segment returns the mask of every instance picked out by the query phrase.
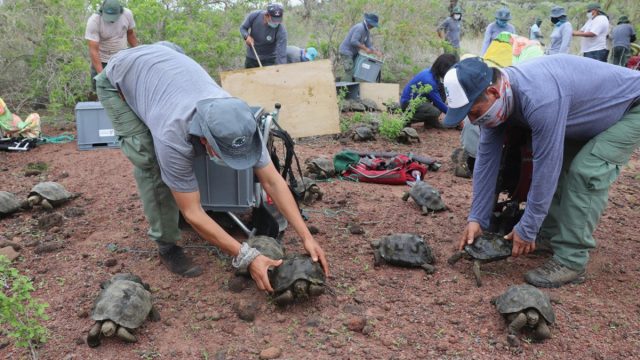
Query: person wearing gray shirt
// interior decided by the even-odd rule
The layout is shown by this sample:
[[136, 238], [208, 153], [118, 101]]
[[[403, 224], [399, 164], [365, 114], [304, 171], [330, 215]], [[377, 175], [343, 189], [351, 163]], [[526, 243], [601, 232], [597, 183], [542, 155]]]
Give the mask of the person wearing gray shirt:
[[371, 29], [378, 26], [379, 19], [377, 15], [372, 13], [365, 13], [363, 22], [352, 26], [348, 33], [339, 47], [339, 67], [342, 71], [338, 70], [338, 77], [343, 81], [352, 81], [355, 61], [360, 50], [367, 54], [375, 54], [382, 57], [382, 53], [374, 48], [372, 42], [370, 34]]
[[451, 15], [444, 20], [438, 27], [437, 30], [438, 35], [441, 39], [444, 38], [453, 48], [454, 52], [457, 53], [460, 46], [460, 38], [462, 22], [462, 10], [460, 6], [455, 6], [452, 10]]
[[551, 10], [551, 14], [550, 19], [554, 27], [550, 36], [550, 43], [545, 53], [545, 54], [550, 55], [561, 53], [568, 53], [573, 35], [573, 29], [571, 24], [567, 20], [566, 12], [563, 7], [555, 6]]
[[188, 277], [199, 276], [202, 272], [201, 268], [193, 263], [176, 244], [180, 236], [178, 225], [179, 211], [201, 237], [235, 258], [231, 265], [248, 270], [260, 289], [272, 291], [267, 275], [267, 268], [282, 263], [261, 255], [257, 250], [241, 244], [229, 235], [205, 213], [200, 202], [199, 188], [194, 172], [194, 157], [208, 155], [213, 162], [238, 170], [252, 168], [263, 188], [274, 201], [280, 211], [303, 240], [304, 247], [315, 261], [320, 261], [326, 273], [328, 269], [324, 252], [308, 231], [286, 183], [274, 167], [258, 130], [257, 122], [249, 106], [220, 88], [202, 67], [175, 47], [164, 41], [162, 44], [146, 45], [122, 51], [112, 58], [103, 72], [96, 77], [98, 96], [112, 122], [124, 153], [134, 165], [134, 173], [145, 214], [150, 224], [149, 236], [157, 242], [161, 261], [171, 272]]
[[276, 3], [272, 3], [267, 6], [267, 10], [258, 10], [251, 12], [240, 26], [240, 32], [247, 45], [245, 63], [245, 68], [250, 68], [287, 63], [287, 32], [284, 24], [282, 23], [284, 10], [281, 4]]
[[[540, 267], [525, 273], [525, 281], [540, 287], [559, 287], [568, 283], [583, 282], [590, 251], [596, 245], [593, 233], [607, 204], [609, 189], [640, 143], [640, 72], [572, 55], [558, 54], [536, 58], [502, 70], [491, 69], [479, 58], [464, 59], [445, 75], [444, 85], [447, 90], [449, 109], [444, 121], [446, 126], [455, 126], [466, 116], [481, 129], [473, 180], [473, 199], [467, 225], [458, 243], [460, 249], [469, 244], [488, 227], [495, 204], [496, 181], [499, 172], [505, 132], [510, 127], [521, 127], [531, 132], [533, 159], [533, 172], [524, 213], [512, 231], [504, 237], [513, 242], [512, 255], [517, 256], [529, 253], [542, 243], [548, 242], [554, 253], [553, 257]], [[585, 76], [584, 70], [589, 68], [589, 75]]]
[[611, 30], [612, 47], [613, 45], [612, 52], [611, 63], [617, 65], [626, 66], [629, 57], [632, 49], [630, 47], [631, 43], [636, 41], [636, 33], [627, 16], [621, 16], [618, 21], [618, 25]]
[[516, 31], [514, 26], [508, 22], [511, 18], [510, 10], [507, 8], [502, 8], [496, 11], [495, 17], [495, 21], [488, 25], [485, 31], [481, 53], [483, 57], [492, 41], [502, 32], [509, 32], [515, 35]]

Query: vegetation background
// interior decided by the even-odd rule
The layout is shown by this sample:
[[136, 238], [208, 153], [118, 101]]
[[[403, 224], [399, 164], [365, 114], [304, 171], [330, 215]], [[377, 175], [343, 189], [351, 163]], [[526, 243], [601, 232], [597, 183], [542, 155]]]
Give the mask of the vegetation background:
[[[87, 18], [99, 8], [100, 0], [0, 0], [0, 32], [3, 36], [0, 46], [0, 94], [15, 112], [20, 113], [45, 106], [54, 111], [75, 106], [76, 102], [90, 98], [89, 65], [88, 51], [84, 35]], [[435, 32], [437, 25], [448, 16], [452, 1], [424, 0], [285, 0], [285, 22], [289, 35], [289, 44], [305, 47], [316, 46], [323, 58], [335, 59], [338, 47], [349, 28], [361, 20], [364, 12], [377, 12], [381, 19], [381, 27], [372, 31], [374, 44], [384, 52], [383, 81], [404, 83], [416, 72], [429, 65], [442, 51], [442, 44]], [[265, 8], [268, 1], [220, 0], [125, 0], [126, 6], [133, 11], [136, 22], [138, 39], [143, 44], [166, 39], [176, 43], [217, 78], [219, 72], [242, 67], [244, 59], [244, 44], [238, 29], [246, 14], [251, 10]], [[543, 18], [542, 32], [548, 37], [552, 29], [548, 16], [552, 5], [565, 6], [574, 29], [582, 26], [586, 20], [586, 4], [592, 1], [474, 1], [458, 1], [464, 10], [462, 52], [479, 53], [484, 28], [493, 20], [493, 13], [502, 5], [510, 6], [513, 17], [512, 22], [520, 34], [526, 34], [537, 15]], [[614, 26], [620, 15], [627, 14], [638, 30], [640, 23], [640, 0], [607, 0], [602, 3]], [[577, 54], [579, 41], [574, 38], [572, 51]]]

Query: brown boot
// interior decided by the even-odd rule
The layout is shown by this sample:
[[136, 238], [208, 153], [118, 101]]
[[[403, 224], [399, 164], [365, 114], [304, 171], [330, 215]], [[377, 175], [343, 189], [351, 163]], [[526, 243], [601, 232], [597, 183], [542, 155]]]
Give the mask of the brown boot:
[[186, 256], [182, 248], [178, 246], [174, 246], [168, 250], [159, 253], [161, 261], [170, 272], [186, 277], [196, 277], [202, 274], [202, 270], [199, 266], [192, 263], [191, 259]]
[[579, 271], [577, 270], [573, 270], [561, 264], [552, 258], [541, 266], [526, 273], [525, 278], [526, 282], [537, 287], [550, 288], [557, 288], [567, 284], [578, 284], [584, 282], [586, 278], [584, 269]]

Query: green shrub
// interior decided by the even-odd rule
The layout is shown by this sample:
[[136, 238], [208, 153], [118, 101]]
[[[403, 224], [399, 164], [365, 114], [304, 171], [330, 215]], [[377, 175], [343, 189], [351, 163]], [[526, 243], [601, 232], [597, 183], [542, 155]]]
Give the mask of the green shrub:
[[404, 119], [400, 115], [389, 114], [383, 113], [381, 117], [381, 122], [379, 132], [382, 136], [390, 140], [396, 140], [398, 136], [401, 132], [405, 125]]
[[40, 343], [46, 342], [48, 334], [47, 329], [41, 325], [41, 321], [48, 320], [45, 310], [49, 305], [31, 297], [34, 288], [30, 279], [11, 266], [7, 258], [0, 255], [0, 285], [4, 289], [0, 294], [0, 323], [7, 337], [15, 339], [15, 346], [31, 349], [32, 357], [35, 357], [35, 346]]
[[424, 95], [430, 93], [433, 89], [431, 85], [426, 84], [418, 86], [414, 85], [411, 88], [413, 93], [417, 94], [419, 95], [410, 100], [405, 110], [401, 115], [404, 124], [410, 124], [412, 118], [419, 107], [428, 100]]

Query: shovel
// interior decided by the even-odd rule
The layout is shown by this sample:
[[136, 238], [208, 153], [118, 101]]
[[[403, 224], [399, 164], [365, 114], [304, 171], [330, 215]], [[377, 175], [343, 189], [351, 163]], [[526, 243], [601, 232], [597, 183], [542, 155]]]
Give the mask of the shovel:
[[260, 59], [257, 53], [253, 44], [251, 44], [251, 47], [256, 58], [258, 62], [259, 66], [259, 67], [263, 67], [261, 63]]

